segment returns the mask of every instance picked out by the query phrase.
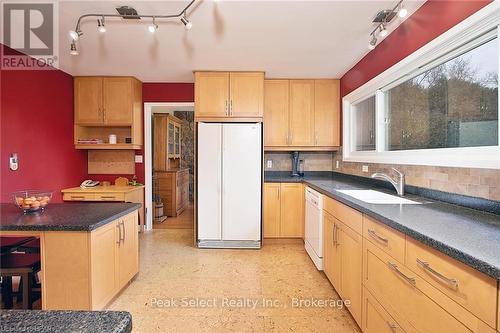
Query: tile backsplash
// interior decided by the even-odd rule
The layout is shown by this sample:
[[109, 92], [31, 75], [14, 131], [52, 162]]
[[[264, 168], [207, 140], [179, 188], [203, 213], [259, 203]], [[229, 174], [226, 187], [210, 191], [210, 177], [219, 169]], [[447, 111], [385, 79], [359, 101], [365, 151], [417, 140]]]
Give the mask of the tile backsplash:
[[[461, 168], [415, 165], [398, 165], [367, 163], [351, 162], [342, 162], [342, 152], [338, 151], [333, 154], [333, 171], [360, 176], [368, 177], [375, 172], [381, 172], [390, 173], [393, 166], [405, 174], [406, 180], [406, 184], [426, 188], [447, 192], [500, 201], [500, 170], [471, 168]], [[365, 165], [368, 166], [368, 172], [363, 172], [361, 168]], [[337, 160], [339, 163], [339, 169], [335, 168]]]
[[[391, 167], [395, 167], [406, 175], [406, 183], [410, 185], [447, 192], [500, 201], [500, 170], [490, 169], [468, 168], [459, 168], [417, 165], [397, 165], [353, 162], [342, 162], [342, 150], [335, 152], [300, 152], [300, 158], [304, 159], [305, 163], [304, 167], [305, 171], [333, 171], [365, 177], [369, 177], [373, 172], [380, 172], [391, 173]], [[290, 152], [266, 152], [264, 157], [265, 171], [290, 171], [292, 165]], [[271, 159], [273, 164], [272, 168], [267, 168], [267, 161]], [[362, 172], [362, 165], [368, 166], [368, 172]], [[335, 168], [338, 161], [339, 168]]]
[[[333, 165], [333, 152], [300, 152], [299, 158], [304, 160], [304, 171], [332, 171]], [[264, 163], [266, 171], [288, 171], [292, 169], [291, 152], [266, 152], [264, 156]], [[272, 168], [267, 168], [267, 161], [272, 159]]]

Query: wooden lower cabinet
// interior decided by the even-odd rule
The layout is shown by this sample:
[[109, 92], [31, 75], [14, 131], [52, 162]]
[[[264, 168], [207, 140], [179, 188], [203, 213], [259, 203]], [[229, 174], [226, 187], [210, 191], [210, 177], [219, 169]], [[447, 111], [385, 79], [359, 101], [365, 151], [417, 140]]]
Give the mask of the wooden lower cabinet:
[[155, 187], [154, 192], [159, 195], [164, 206], [165, 215], [170, 216], [177, 216], [181, 214], [189, 204], [189, 169], [174, 169], [176, 170], [160, 171], [155, 171]]
[[401, 326], [404, 331], [433, 332], [495, 332], [490, 327], [436, 289], [405, 266], [384, 252], [369, 241], [365, 241], [363, 247], [363, 284]]
[[264, 211], [263, 234], [265, 238], [303, 238], [304, 230], [304, 191], [302, 183], [264, 183], [264, 203], [263, 207]]
[[362, 289], [362, 285], [361, 281], [362, 275], [362, 236], [344, 224], [327, 212], [323, 210], [324, 236], [324, 248], [323, 257], [324, 271], [332, 284], [342, 299], [347, 300], [351, 303], [347, 308], [351, 313], [358, 325], [361, 325]]
[[366, 333], [392, 333], [405, 332], [376, 299], [371, 294], [366, 288], [363, 288], [362, 316], [362, 320], [361, 327], [362, 331]]

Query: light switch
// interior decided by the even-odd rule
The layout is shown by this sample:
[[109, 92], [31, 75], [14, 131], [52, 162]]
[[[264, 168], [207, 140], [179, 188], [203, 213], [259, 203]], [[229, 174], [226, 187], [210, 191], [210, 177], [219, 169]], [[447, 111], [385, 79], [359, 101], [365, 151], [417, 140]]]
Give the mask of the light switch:
[[143, 163], [143, 156], [141, 155], [135, 155], [135, 163]]
[[363, 165], [362, 168], [362, 172], [368, 172], [369, 170], [367, 165]]
[[267, 168], [270, 169], [272, 168], [273, 161], [271, 160], [267, 160]]
[[337, 160], [336, 163], [336, 169], [339, 169], [340, 165], [340, 161]]

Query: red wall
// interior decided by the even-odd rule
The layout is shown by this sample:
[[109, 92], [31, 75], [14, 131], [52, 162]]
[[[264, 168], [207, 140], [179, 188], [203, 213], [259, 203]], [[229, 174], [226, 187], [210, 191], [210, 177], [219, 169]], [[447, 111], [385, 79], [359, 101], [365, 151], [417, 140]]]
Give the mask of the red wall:
[[[8, 202], [11, 191], [30, 189], [45, 189], [54, 191], [54, 202], [61, 202], [60, 189], [77, 185], [86, 177], [86, 151], [75, 150], [73, 142], [73, 81], [72, 76], [58, 70], [0, 70], [1, 110], [0, 108], [1, 152], [0, 183], [1, 193], [0, 202]], [[9, 169], [8, 160], [10, 154], [16, 152], [19, 156], [19, 168], [16, 172]]]
[[429, 0], [406, 20], [372, 51], [370, 52], [341, 78], [341, 96], [344, 96], [351, 92], [382, 72], [400, 61], [424, 45], [451, 28], [491, 2], [492, 1], [449, 1]]

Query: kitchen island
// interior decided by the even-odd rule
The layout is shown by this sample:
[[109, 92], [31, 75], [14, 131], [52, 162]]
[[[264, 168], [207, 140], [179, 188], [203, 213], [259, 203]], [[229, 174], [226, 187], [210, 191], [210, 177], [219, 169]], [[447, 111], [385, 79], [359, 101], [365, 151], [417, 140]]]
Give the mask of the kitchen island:
[[32, 236], [40, 238], [42, 297], [42, 310], [99, 310], [105, 307], [131, 280], [138, 272], [138, 214], [139, 204], [131, 203], [65, 203], [61, 204], [50, 204], [43, 213], [24, 214], [12, 204], [0, 204], [0, 236]]

